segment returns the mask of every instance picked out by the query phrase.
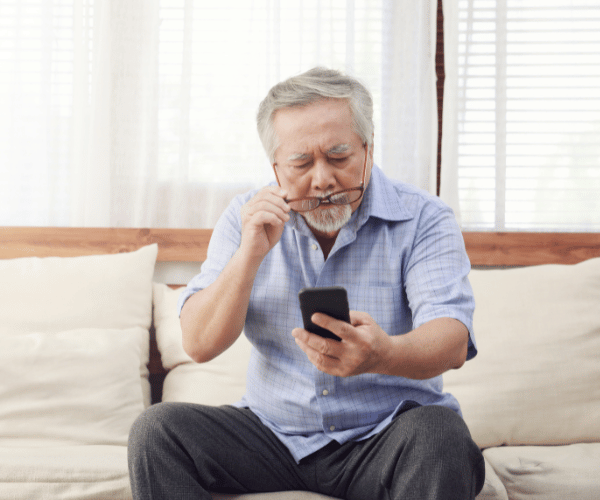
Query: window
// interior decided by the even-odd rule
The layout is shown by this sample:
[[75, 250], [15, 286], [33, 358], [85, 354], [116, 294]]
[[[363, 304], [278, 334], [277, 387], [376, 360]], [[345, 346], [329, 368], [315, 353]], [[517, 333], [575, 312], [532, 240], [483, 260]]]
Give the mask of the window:
[[165, 180], [173, 177], [176, 170], [186, 171], [189, 179], [196, 182], [234, 182], [251, 186], [256, 183], [257, 172], [264, 172], [271, 181], [271, 170], [261, 168], [267, 161], [256, 132], [255, 115], [259, 102], [273, 83], [317, 64], [358, 70], [374, 93], [376, 104], [375, 119], [379, 130], [381, 121], [380, 102], [382, 51], [382, 0], [335, 1], [249, 2], [244, 0], [228, 1], [227, 8], [207, 7], [207, 2], [193, 2], [181, 0], [160, 0], [158, 53], [159, 97], [158, 112], [159, 136], [158, 177]]
[[463, 229], [475, 230], [600, 231], [600, 2], [596, 0], [458, 0], [457, 98], [457, 168], [460, 211]]
[[72, 0], [39, 1], [13, 0], [0, 0], [0, 223], [30, 223], [44, 225], [52, 221], [66, 221], [71, 207], [67, 193], [72, 180], [72, 144], [78, 137], [78, 131], [73, 119], [73, 107], [87, 107], [90, 92], [93, 32], [93, 0], [81, 0], [74, 5]]
[[255, 115], [259, 102], [273, 83], [321, 64], [354, 74], [368, 86], [374, 96], [375, 160], [387, 174], [435, 191], [430, 174], [435, 161], [435, 122], [434, 51], [435, 1], [355, 0], [229, 0], [225, 3], [205, 0], [52, 0], [0, 0], [0, 225], [116, 227], [212, 227], [233, 196], [275, 180], [256, 132]]
[[[272, 181], [272, 173], [256, 132], [255, 114], [260, 100], [275, 82], [319, 64], [352, 72], [364, 81], [374, 94], [376, 134], [382, 133], [382, 101], [396, 92], [395, 103], [410, 94], [388, 77], [392, 70], [384, 67], [385, 44], [391, 41], [392, 12], [398, 9], [388, 0], [334, 0], [260, 1], [232, 0], [222, 4], [200, 0], [160, 0], [156, 2], [109, 0], [0, 0], [0, 224], [17, 225], [174, 227], [212, 227], [233, 195]], [[382, 147], [375, 148], [376, 162], [380, 163]], [[393, 126], [387, 126], [389, 136], [394, 136]], [[399, 68], [394, 73], [412, 74]]]

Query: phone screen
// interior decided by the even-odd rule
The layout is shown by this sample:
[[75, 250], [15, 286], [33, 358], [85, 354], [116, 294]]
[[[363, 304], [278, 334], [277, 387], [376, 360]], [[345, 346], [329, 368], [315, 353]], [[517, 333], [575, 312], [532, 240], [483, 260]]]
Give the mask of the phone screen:
[[314, 313], [319, 312], [326, 314], [332, 317], [350, 323], [349, 312], [349, 307], [346, 289], [340, 286], [334, 286], [332, 287], [326, 287], [304, 288], [299, 293], [299, 300], [305, 329], [320, 336], [337, 340], [341, 340], [338, 336], [331, 332], [312, 323], [311, 318]]

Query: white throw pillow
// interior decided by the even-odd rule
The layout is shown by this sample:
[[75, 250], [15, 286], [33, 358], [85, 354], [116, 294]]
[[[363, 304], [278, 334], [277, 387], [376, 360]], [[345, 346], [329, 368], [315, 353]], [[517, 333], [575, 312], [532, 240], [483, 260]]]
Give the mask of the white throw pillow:
[[147, 333], [142, 327], [124, 330], [81, 329], [55, 333], [32, 333], [0, 336], [0, 443], [6, 446], [6, 441], [43, 440], [60, 443], [108, 445], [126, 445], [130, 428], [134, 420], [144, 409], [139, 373], [141, 341]]
[[139, 371], [146, 406], [150, 405], [150, 389], [147, 366], [149, 358], [149, 329], [152, 318], [152, 281], [158, 249], [156, 243], [132, 252], [67, 258], [55, 257], [38, 258], [34, 257], [0, 260], [0, 336], [40, 332], [53, 333], [83, 328], [117, 329], [142, 328], [146, 330], [145, 337], [140, 339], [141, 357]]
[[600, 440], [600, 259], [591, 259], [576, 265], [548, 265], [506, 270], [473, 270], [470, 275], [476, 302], [474, 325], [479, 354], [460, 369], [445, 373], [445, 390], [455, 395], [459, 401], [466, 421], [476, 442], [482, 447], [504, 445], [538, 445], [561, 444]]
[[197, 364], [183, 350], [181, 329], [176, 304], [182, 289], [171, 289], [165, 285], [154, 283], [154, 317], [157, 341], [164, 367], [170, 370], [165, 379], [163, 390], [162, 401], [190, 402], [209, 405], [233, 404], [244, 395], [246, 374], [251, 349], [251, 345], [243, 333], [231, 347], [219, 356], [207, 363]]
[[162, 365], [166, 370], [170, 370], [179, 365], [185, 363], [194, 362], [185, 352], [182, 345], [182, 334], [177, 306], [178, 299], [183, 287], [172, 289], [168, 285], [157, 283], [153, 283], [153, 313], [157, 344], [161, 357]]
[[119, 329], [137, 327], [149, 328], [151, 323], [152, 280], [158, 247], [155, 243], [133, 252], [114, 254], [63, 258], [57, 257], [38, 258], [34, 257], [0, 260], [0, 335], [37, 332], [58, 332], [80, 328], [115, 328]]

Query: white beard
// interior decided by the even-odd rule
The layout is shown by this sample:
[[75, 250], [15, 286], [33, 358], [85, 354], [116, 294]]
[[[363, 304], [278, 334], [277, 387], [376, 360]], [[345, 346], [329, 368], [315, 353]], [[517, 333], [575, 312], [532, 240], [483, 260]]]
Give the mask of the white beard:
[[306, 212], [302, 214], [306, 221], [309, 227], [319, 232], [328, 234], [329, 233], [337, 232], [350, 220], [352, 213], [350, 205], [332, 205], [327, 208], [320, 207], [312, 211]]

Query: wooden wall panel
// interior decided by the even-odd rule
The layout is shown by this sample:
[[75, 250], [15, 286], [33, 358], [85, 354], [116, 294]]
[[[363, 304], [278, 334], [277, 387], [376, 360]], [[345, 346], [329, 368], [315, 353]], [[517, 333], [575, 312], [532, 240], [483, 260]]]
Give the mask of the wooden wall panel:
[[73, 256], [128, 252], [156, 242], [159, 246], [158, 261], [181, 262], [196, 262], [205, 260], [207, 247], [213, 230], [205, 229], [90, 228], [54, 228], [32, 227], [0, 227], [0, 258], [13, 258], [27, 256], [45, 257], [50, 256], [68, 257]]
[[473, 266], [521, 266], [545, 264], [574, 264], [593, 257], [600, 257], [600, 233], [534, 233], [512, 232], [501, 233], [489, 232], [463, 232], [467, 250]]
[[[212, 230], [208, 229], [148, 229], [110, 228], [50, 228], [28, 227], [0, 227], [0, 258], [13, 258], [27, 256], [60, 256], [64, 257], [132, 251], [145, 245], [158, 242], [159, 248], [158, 260], [162, 262], [204, 262]], [[465, 244], [473, 266], [520, 266], [552, 263], [571, 264], [594, 257], [600, 257], [600, 233], [537, 233], [515, 232], [464, 232]]]

